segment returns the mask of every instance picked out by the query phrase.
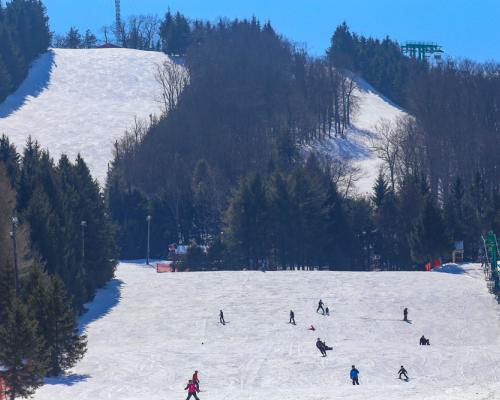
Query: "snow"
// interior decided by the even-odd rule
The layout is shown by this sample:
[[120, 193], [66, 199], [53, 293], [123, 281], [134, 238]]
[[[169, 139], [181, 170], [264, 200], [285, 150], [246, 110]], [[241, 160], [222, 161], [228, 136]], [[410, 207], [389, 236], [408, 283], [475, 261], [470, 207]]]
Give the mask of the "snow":
[[[497, 303], [487, 291], [480, 266], [476, 264], [460, 266], [462, 273], [281, 271], [268, 273], [249, 271], [157, 274], [152, 267], [123, 261], [118, 267], [115, 279], [100, 291], [80, 322], [88, 335], [89, 347], [87, 355], [68, 376], [50, 380], [36, 393], [35, 400], [96, 400], [181, 399], [186, 397], [183, 388], [195, 369], [200, 371], [201, 388], [200, 399], [295, 400], [364, 399], [384, 400], [388, 399], [433, 400], [498, 399], [500, 368], [500, 329]], [[326, 358], [321, 358], [315, 344], [317, 336], [333, 347]], [[360, 386], [353, 387], [348, 378], [352, 363], [360, 370]], [[330, 309], [331, 317], [314, 313], [320, 297]], [[397, 371], [403, 364], [411, 376], [409, 382], [397, 380]], [[223, 309], [228, 324], [223, 326], [218, 323], [218, 309]], [[287, 324], [289, 309], [294, 309], [297, 326]], [[431, 346], [418, 346], [422, 333], [430, 339]], [[401, 322], [403, 307], [408, 307], [410, 323]], [[315, 333], [306, 329], [312, 324], [316, 327]]]
[[[56, 158], [63, 152], [73, 159], [80, 152], [88, 164], [93, 175], [103, 184], [105, 180], [108, 164], [112, 158], [113, 144], [134, 123], [134, 119], [147, 120], [151, 114], [160, 114], [160, 88], [154, 77], [156, 66], [169, 58], [162, 53], [123, 49], [53, 49], [39, 58], [33, 65], [27, 78], [14, 94], [0, 105], [0, 133], [6, 133], [20, 151], [30, 135], [35, 139]], [[347, 134], [347, 139], [335, 138], [308, 146], [332, 156], [353, 160], [354, 166], [361, 168], [361, 178], [357, 183], [358, 192], [364, 194], [371, 191], [381, 163], [370, 147], [371, 138], [374, 134], [374, 127], [382, 118], [392, 121], [405, 113], [378, 93], [369, 84], [358, 78], [356, 94], [359, 100], [359, 109]]]
[[91, 49], [85, 50], [53, 49], [35, 61], [27, 78], [14, 94], [0, 105], [0, 133], [6, 133], [20, 151], [23, 148], [29, 135], [38, 140], [43, 147], [48, 148], [54, 158], [58, 158], [61, 153], [66, 153], [72, 160], [80, 152], [88, 164], [92, 173], [104, 184], [108, 163], [112, 158], [113, 142], [122, 136], [125, 130], [133, 125], [135, 117], [148, 120], [150, 114], [160, 114], [160, 106], [157, 100], [160, 95], [159, 87], [154, 77], [156, 66], [169, 58], [162, 53], [123, 49]]
[[346, 130], [346, 138], [334, 138], [323, 140], [308, 146], [306, 150], [314, 150], [331, 157], [338, 157], [344, 160], [351, 160], [354, 166], [360, 169], [360, 178], [356, 183], [357, 192], [363, 195], [371, 192], [382, 162], [371, 147], [373, 138], [377, 137], [375, 126], [382, 120], [394, 122], [407, 114], [396, 105], [379, 93], [363, 79], [355, 78], [357, 87], [354, 93], [358, 101], [358, 109], [352, 120], [352, 126]]

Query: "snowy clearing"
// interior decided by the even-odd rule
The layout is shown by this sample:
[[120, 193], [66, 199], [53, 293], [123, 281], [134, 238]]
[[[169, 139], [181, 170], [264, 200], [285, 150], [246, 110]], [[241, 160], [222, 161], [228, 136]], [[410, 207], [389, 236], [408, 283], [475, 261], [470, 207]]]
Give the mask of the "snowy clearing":
[[[113, 142], [123, 135], [124, 131], [133, 125], [135, 117], [148, 120], [150, 114], [160, 114], [160, 106], [157, 100], [160, 96], [160, 88], [154, 76], [156, 66], [169, 58], [162, 53], [123, 49], [92, 49], [88, 50], [54, 49], [39, 58], [33, 65], [27, 78], [20, 88], [0, 105], [0, 133], [7, 134], [20, 151], [23, 147], [29, 135], [36, 139], [57, 158], [64, 152], [73, 160], [80, 152], [88, 164], [93, 175], [103, 184], [105, 180], [108, 163], [112, 158]], [[323, 153], [354, 160], [354, 165], [360, 168], [362, 175], [356, 186], [361, 194], [370, 193], [381, 163], [369, 146], [374, 127], [380, 119], [393, 120], [405, 113], [377, 93], [372, 87], [362, 80], [357, 80], [358, 88], [356, 94], [359, 99], [359, 109], [346, 139], [332, 139], [309, 146]]]
[[355, 185], [358, 193], [363, 195], [371, 192], [382, 162], [371, 147], [372, 138], [376, 138], [375, 127], [381, 120], [394, 121], [398, 118], [407, 115], [404, 111], [380, 94], [370, 85], [362, 79], [357, 78], [355, 94], [358, 100], [358, 109], [352, 120], [352, 127], [346, 131], [346, 139], [336, 138], [324, 140], [305, 147], [307, 149], [312, 149], [322, 154], [353, 161], [353, 166], [360, 169], [360, 178]]
[[[460, 273], [384, 272], [216, 272], [157, 274], [152, 268], [137, 264], [120, 263], [114, 281], [99, 293], [81, 322], [89, 337], [89, 351], [70, 376], [49, 381], [35, 396], [36, 400], [80, 400], [185, 399], [184, 386], [195, 369], [200, 371], [201, 388], [200, 399], [295, 400], [358, 399], [498, 399], [500, 368], [500, 328], [497, 303], [487, 291], [479, 265], [466, 265], [452, 271]], [[334, 347], [326, 359], [321, 357], [314, 344], [318, 336]], [[348, 378], [352, 363], [360, 370], [360, 386], [353, 387]], [[320, 297], [330, 309], [331, 317], [314, 313]], [[409, 382], [399, 381], [396, 373], [403, 364], [411, 376]], [[225, 326], [218, 324], [218, 311], [222, 308], [229, 323]], [[289, 309], [294, 309], [297, 326], [287, 324]], [[419, 346], [418, 341], [422, 333], [431, 340], [431, 346]], [[409, 308], [411, 324], [401, 321], [404, 306]], [[306, 329], [312, 324], [316, 327], [315, 333]]]
[[39, 58], [33, 65], [27, 78], [14, 94], [8, 97], [0, 106], [0, 134], [5, 132], [21, 152], [29, 135], [35, 139], [57, 159], [64, 152], [73, 160], [79, 152], [84, 157], [92, 173], [100, 182], [104, 183], [108, 163], [112, 158], [112, 152], [114, 141], [122, 136], [126, 130], [132, 126], [135, 118], [148, 119], [150, 114], [160, 114], [160, 106], [157, 100], [160, 94], [160, 88], [154, 77], [156, 66], [169, 58], [164, 53], [122, 49], [53, 49]]

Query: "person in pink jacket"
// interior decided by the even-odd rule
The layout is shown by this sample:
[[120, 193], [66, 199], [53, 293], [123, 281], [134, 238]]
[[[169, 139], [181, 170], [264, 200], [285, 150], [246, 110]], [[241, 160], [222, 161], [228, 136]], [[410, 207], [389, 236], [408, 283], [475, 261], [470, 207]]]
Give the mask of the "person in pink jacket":
[[197, 394], [199, 391], [193, 381], [194, 380], [189, 380], [189, 381], [185, 389], [186, 390], [188, 390], [188, 396], [186, 400], [188, 400], [192, 398], [190, 397], [194, 397], [195, 400], [199, 400]]

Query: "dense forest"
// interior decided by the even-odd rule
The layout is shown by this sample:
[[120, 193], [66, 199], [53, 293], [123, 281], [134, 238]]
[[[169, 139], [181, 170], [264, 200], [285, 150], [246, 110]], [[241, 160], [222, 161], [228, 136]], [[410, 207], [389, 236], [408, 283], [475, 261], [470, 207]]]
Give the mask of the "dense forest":
[[32, 393], [42, 382], [45, 375], [57, 375], [71, 368], [85, 353], [86, 345], [85, 337], [78, 330], [77, 315], [84, 310], [84, 304], [92, 299], [97, 288], [103, 287], [113, 275], [117, 256], [114, 243], [112, 225], [107, 215], [103, 197], [97, 183], [93, 180], [83, 159], [79, 157], [72, 164], [65, 155], [55, 164], [47, 151], [41, 149], [37, 143], [29, 140], [22, 154], [18, 154], [7, 138], [3, 135], [0, 139], [0, 247], [0, 362], [7, 370], [4, 374], [11, 398], [24, 397]]
[[[497, 66], [450, 61], [435, 65], [405, 57], [396, 41], [367, 38], [351, 33], [344, 23], [333, 33], [331, 45], [323, 57], [312, 57], [277, 34], [269, 23], [261, 25], [257, 20], [226, 21], [210, 24], [171, 15], [163, 21], [163, 32], [169, 32], [174, 49], [163, 43], [162, 49], [171, 54], [184, 54], [188, 75], [177, 87], [165, 115], [148, 126], [134, 127], [115, 147], [115, 158], [108, 178], [106, 194], [112, 217], [119, 227], [118, 241], [122, 257], [142, 257], [146, 245], [135, 238], [144, 236], [146, 215], [152, 215], [152, 250], [154, 255], [166, 257], [168, 243], [192, 243], [187, 262], [193, 266], [265, 266], [315, 265], [338, 268], [365, 269], [375, 266], [386, 268], [412, 268], [439, 257], [449, 257], [454, 241], [465, 241], [467, 258], [477, 258], [480, 235], [487, 229], [499, 230], [499, 181], [495, 172], [499, 159], [493, 150], [499, 139], [498, 124]], [[393, 101], [405, 106], [411, 116], [392, 123], [383, 120], [377, 127], [380, 137], [375, 149], [385, 163], [370, 199], [358, 198], [353, 191], [339, 187], [349, 168], [338, 168], [338, 160], [328, 160], [303, 151], [303, 145], [329, 136], [345, 136], [356, 113], [357, 103], [351, 71], [361, 76]], [[275, 241], [280, 232], [288, 232], [285, 242]], [[208, 245], [208, 252], [200, 254], [199, 245]], [[278, 210], [283, 214], [281, 223], [275, 220]]]
[[0, 2], [0, 101], [4, 100], [25, 78], [31, 64], [37, 57], [48, 49], [51, 39], [45, 8], [40, 0], [13, 0], [4, 5]]

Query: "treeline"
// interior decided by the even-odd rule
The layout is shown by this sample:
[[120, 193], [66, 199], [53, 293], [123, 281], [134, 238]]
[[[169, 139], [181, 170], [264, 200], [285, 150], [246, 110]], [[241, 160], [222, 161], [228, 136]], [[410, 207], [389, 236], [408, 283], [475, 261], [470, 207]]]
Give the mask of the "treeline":
[[79, 156], [73, 164], [64, 156], [55, 164], [47, 151], [41, 149], [37, 143], [29, 140], [22, 154], [18, 154], [4, 135], [0, 140], [0, 255], [0, 364], [7, 370], [2, 374], [6, 382], [8, 398], [28, 397], [42, 383], [45, 376], [55, 376], [71, 368], [83, 355], [86, 349], [85, 336], [81, 335], [78, 328], [77, 315], [84, 310], [83, 304], [92, 299], [97, 288], [103, 287], [113, 275], [116, 257], [112, 225], [106, 213], [104, 202], [97, 183], [92, 178], [84, 161]]
[[41, 1], [37, 0], [12, 0], [5, 5], [0, 2], [0, 102], [16, 89], [26, 76], [32, 62], [41, 54], [47, 50], [51, 40], [46, 11]]
[[253, 173], [242, 181], [231, 197], [226, 216], [225, 242], [227, 246], [224, 261], [226, 265], [258, 267], [264, 266], [279, 267], [312, 266], [357, 270], [368, 270], [374, 268], [394, 269], [411, 268], [449, 254], [451, 250], [451, 241], [440, 209], [424, 180], [403, 181], [397, 193], [392, 191], [383, 174], [380, 174], [374, 188], [373, 195], [370, 199], [343, 197], [332, 180], [332, 176], [311, 156], [303, 167], [296, 167], [290, 173], [272, 172], [263, 177]]
[[153, 215], [152, 249], [155, 255], [165, 254], [166, 243], [194, 239], [200, 242], [221, 232], [230, 189], [250, 171], [265, 171], [271, 163], [286, 171], [301, 160], [297, 144], [328, 137], [345, 135], [350, 119], [356, 108], [356, 100], [353, 93], [354, 83], [349, 77], [332, 68], [328, 60], [314, 60], [279, 36], [268, 23], [263, 25], [254, 19], [249, 21], [221, 21], [216, 25], [204, 24], [205, 33], [189, 46], [186, 55], [186, 65], [190, 78], [181, 82], [185, 86], [178, 97], [165, 95], [176, 100], [168, 113], [145, 129], [133, 130], [116, 144], [114, 159], [107, 183], [107, 194], [111, 214], [118, 225], [119, 242], [123, 257], [144, 256], [145, 243], [137, 241], [144, 231], [146, 214]]
[[397, 190], [403, 181], [420, 176], [425, 178], [431, 192], [440, 205], [450, 237], [455, 241], [464, 241], [466, 254], [469, 259], [477, 257], [480, 235], [491, 229], [500, 232], [500, 177], [497, 171], [500, 166], [500, 155], [496, 150], [500, 144], [499, 117], [498, 109], [500, 100], [499, 94], [500, 82], [498, 65], [481, 65], [468, 62], [457, 63], [450, 61], [440, 66], [433, 68], [411, 85], [408, 100], [414, 117], [391, 124], [378, 126], [382, 138], [378, 147], [380, 156], [384, 159], [387, 175], [393, 177], [391, 186]]

